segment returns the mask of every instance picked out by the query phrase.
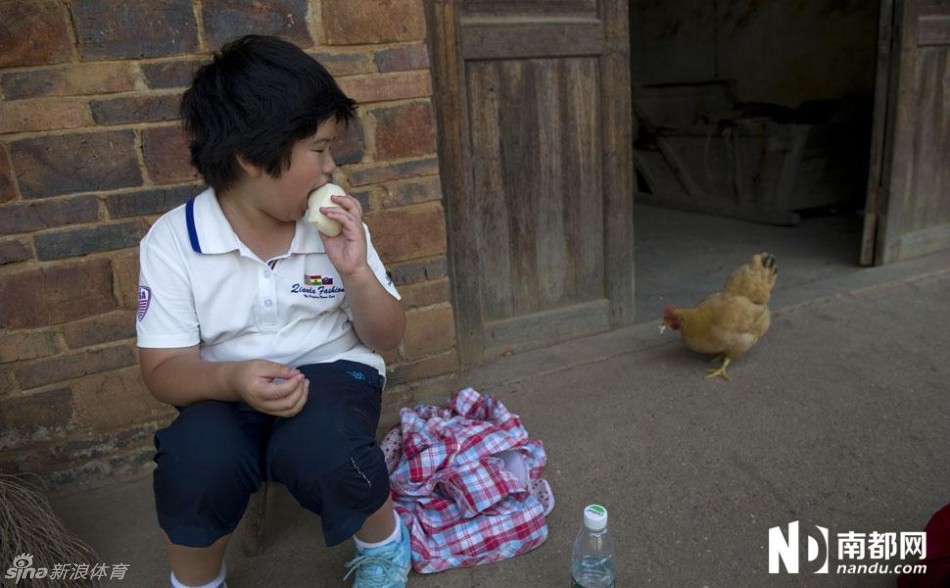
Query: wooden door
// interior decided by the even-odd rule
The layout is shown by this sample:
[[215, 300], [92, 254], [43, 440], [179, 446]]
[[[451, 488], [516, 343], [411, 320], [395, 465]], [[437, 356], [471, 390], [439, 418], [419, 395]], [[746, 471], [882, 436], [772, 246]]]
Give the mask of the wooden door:
[[882, 0], [879, 33], [879, 52], [866, 219], [861, 260], [864, 264], [883, 264], [910, 258], [950, 247], [950, 0]]
[[632, 322], [634, 312], [632, 114], [630, 92], [627, 0], [426, 0], [433, 65], [434, 89], [439, 132], [440, 169], [448, 218], [450, 258], [459, 351], [464, 366], [509, 352], [594, 333]]

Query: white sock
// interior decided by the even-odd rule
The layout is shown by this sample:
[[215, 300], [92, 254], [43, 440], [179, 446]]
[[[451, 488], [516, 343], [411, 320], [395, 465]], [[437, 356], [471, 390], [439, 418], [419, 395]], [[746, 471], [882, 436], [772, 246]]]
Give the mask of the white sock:
[[173, 588], [226, 588], [225, 580], [226, 574], [226, 565], [223, 563], [218, 575], [209, 583], [198, 586], [193, 586], [185, 584], [179, 581], [173, 572], [171, 572], [170, 577], [171, 584]]
[[402, 523], [397, 513], [393, 511], [395, 522], [395, 528], [392, 534], [382, 541], [374, 543], [369, 543], [362, 541], [356, 537], [353, 538], [358, 550], [362, 552], [368, 549], [380, 547], [394, 542], [398, 542], [401, 539]]

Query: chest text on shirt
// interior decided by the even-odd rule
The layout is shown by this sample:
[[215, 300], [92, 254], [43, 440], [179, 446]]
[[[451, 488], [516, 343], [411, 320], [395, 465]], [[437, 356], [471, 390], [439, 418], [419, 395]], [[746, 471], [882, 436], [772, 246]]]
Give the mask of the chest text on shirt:
[[306, 298], [331, 299], [344, 292], [344, 289], [335, 285], [329, 286], [307, 286], [299, 283], [296, 283], [291, 286], [291, 293], [298, 294], [303, 294]]

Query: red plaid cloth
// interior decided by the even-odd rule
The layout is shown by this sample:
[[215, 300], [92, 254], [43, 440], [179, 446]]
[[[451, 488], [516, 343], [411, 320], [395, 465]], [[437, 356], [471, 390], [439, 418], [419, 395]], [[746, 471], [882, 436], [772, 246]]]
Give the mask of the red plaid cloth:
[[458, 391], [444, 407], [421, 405], [400, 410], [400, 426], [387, 437], [391, 444], [394, 433], [401, 442], [402, 454], [390, 462], [390, 482], [396, 509], [411, 533], [413, 568], [421, 574], [499, 561], [524, 553], [542, 544], [547, 538], [545, 507], [538, 499], [539, 491], [551, 492], [541, 476], [546, 457], [541, 441], [530, 440], [518, 416], [511, 413], [498, 400], [470, 389]]

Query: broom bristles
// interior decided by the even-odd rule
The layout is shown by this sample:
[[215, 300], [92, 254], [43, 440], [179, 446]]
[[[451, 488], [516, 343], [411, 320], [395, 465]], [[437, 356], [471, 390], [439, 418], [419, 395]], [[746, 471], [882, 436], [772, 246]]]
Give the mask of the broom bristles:
[[[22, 474], [0, 474], [0, 571], [4, 571], [12, 566], [15, 558], [23, 553], [33, 556], [33, 568], [47, 567], [51, 572], [55, 564], [89, 564], [90, 570], [99, 558], [91, 547], [68, 532], [58, 517], [54, 514], [50, 503], [44, 494], [42, 481], [38, 476]], [[70, 579], [71, 571], [65, 579], [34, 578], [21, 580], [23, 586], [41, 588], [50, 587], [67, 588], [97, 586], [102, 583], [97, 579]]]

